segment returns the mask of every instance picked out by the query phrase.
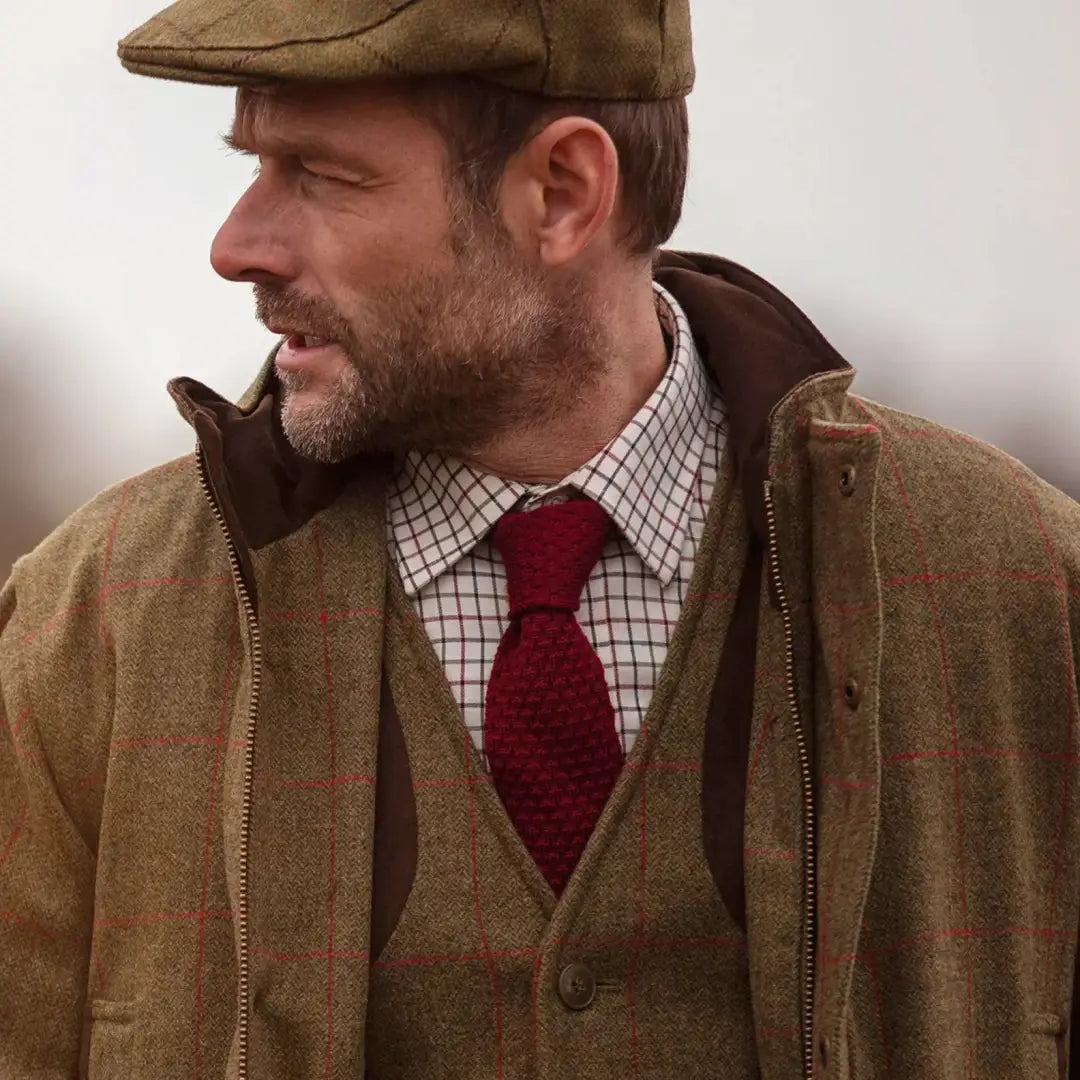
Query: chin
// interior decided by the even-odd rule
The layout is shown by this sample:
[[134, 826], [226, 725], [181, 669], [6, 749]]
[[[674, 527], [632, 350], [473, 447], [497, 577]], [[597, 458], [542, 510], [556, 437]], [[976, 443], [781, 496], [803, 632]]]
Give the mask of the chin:
[[281, 423], [286, 439], [297, 453], [306, 458], [325, 464], [337, 464], [365, 450], [359, 419], [342, 407], [342, 398], [331, 393], [307, 389], [288, 394], [281, 412]]

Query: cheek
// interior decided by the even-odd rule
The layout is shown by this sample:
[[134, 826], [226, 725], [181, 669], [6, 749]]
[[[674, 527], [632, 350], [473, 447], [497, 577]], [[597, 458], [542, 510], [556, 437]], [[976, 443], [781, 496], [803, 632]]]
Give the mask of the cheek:
[[371, 291], [383, 291], [399, 282], [449, 269], [455, 262], [449, 234], [449, 216], [443, 197], [377, 199], [373, 194], [371, 203], [364, 211], [329, 222], [315, 234], [319, 254], [333, 270], [336, 279], [362, 295], [370, 295]]

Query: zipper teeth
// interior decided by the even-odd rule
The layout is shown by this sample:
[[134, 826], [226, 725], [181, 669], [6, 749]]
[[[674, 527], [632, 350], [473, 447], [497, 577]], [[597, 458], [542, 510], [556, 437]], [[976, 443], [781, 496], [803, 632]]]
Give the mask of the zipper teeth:
[[804, 1077], [809, 1080], [813, 1073], [813, 1035], [816, 899], [816, 847], [812, 774], [805, 731], [800, 714], [795, 684], [793, 620], [781, 578], [771, 483], [765, 483], [765, 502], [769, 536], [771, 573], [781, 610], [785, 641], [785, 681], [788, 703], [794, 722], [802, 785], [805, 839], [804, 888], [807, 897], [804, 913], [803, 991], [802, 1000], [802, 1040]]
[[253, 799], [254, 736], [262, 678], [262, 642], [256, 614], [247, 585], [244, 581], [237, 547], [215, 498], [207, 475], [201, 444], [196, 451], [196, 455], [200, 484], [225, 539], [232, 576], [237, 588], [247, 625], [252, 658], [251, 694], [245, 737], [238, 903], [237, 916], [239, 942], [238, 959], [239, 1006], [238, 1021], [238, 1080], [245, 1080], [247, 1072], [249, 1033], [250, 961], [248, 934], [248, 895], [251, 811]]

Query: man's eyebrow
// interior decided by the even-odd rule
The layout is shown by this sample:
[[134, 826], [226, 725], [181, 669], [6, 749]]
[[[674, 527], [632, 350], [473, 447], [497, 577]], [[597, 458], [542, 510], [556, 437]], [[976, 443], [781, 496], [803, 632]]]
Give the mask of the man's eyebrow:
[[228, 131], [221, 134], [221, 141], [223, 145], [227, 150], [244, 155], [250, 155], [255, 154], [253, 150], [238, 139], [235, 131]]
[[261, 151], [246, 141], [234, 129], [221, 134], [221, 143], [227, 150], [247, 156], [253, 156], [262, 152], [270, 154], [309, 155], [323, 159], [346, 161], [350, 159], [339, 148], [326, 139], [315, 135], [282, 138], [275, 136], [267, 138], [265, 148]]

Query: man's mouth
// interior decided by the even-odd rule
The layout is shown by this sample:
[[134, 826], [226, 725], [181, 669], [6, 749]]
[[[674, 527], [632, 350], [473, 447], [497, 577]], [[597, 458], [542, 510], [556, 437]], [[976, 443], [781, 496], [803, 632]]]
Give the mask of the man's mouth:
[[270, 323], [267, 328], [273, 333], [286, 338], [286, 344], [289, 349], [296, 350], [307, 348], [318, 348], [337, 343], [334, 339], [300, 331], [291, 327]]
[[330, 356], [331, 351], [338, 343], [333, 339], [292, 330], [269, 327], [273, 332], [281, 334], [284, 339], [276, 355], [276, 365], [280, 371], [300, 371], [321, 363]]
[[289, 346], [294, 349], [305, 348], [316, 348], [325, 346], [334, 343], [331, 339], [308, 334], [290, 334], [288, 340]]

